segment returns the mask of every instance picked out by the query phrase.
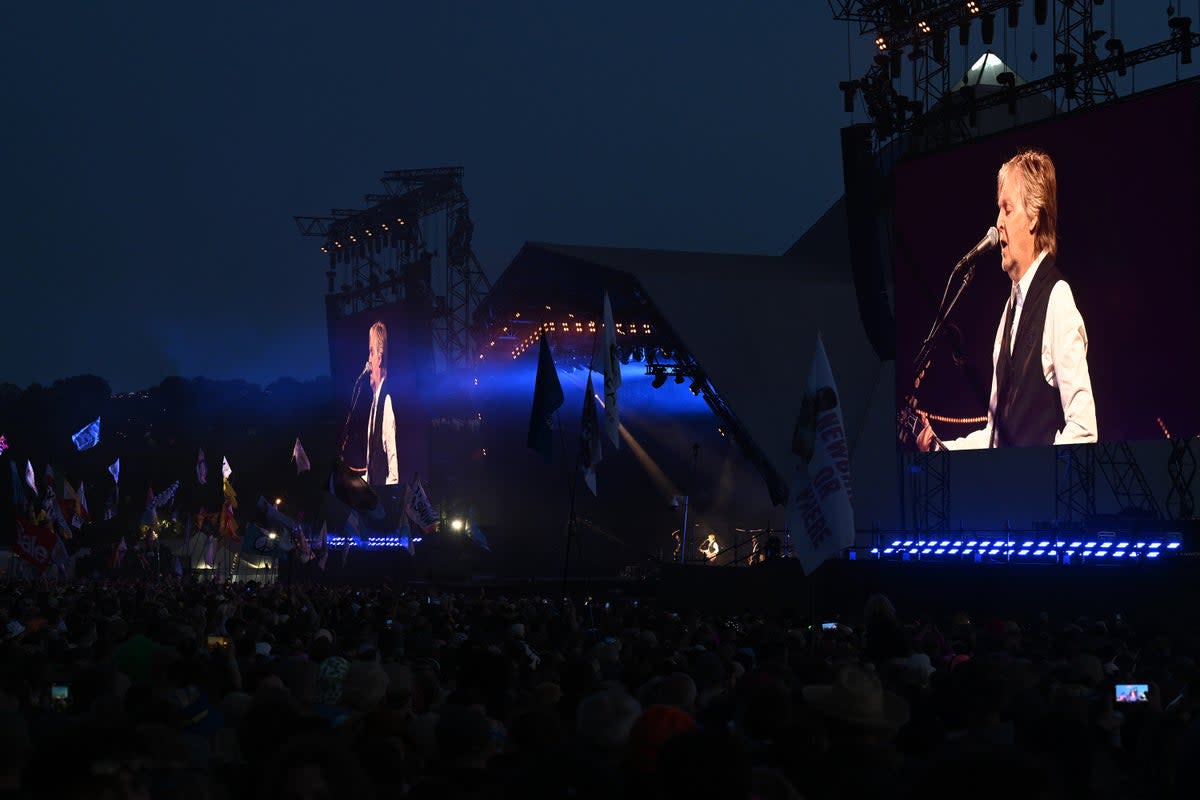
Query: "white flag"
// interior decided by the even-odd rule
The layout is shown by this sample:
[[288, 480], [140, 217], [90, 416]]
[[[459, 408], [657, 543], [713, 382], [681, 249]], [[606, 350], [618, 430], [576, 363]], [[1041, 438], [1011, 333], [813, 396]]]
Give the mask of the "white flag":
[[307, 471], [311, 469], [311, 465], [299, 438], [297, 437], [294, 445], [292, 457], [296, 464], [297, 474]]
[[120, 460], [118, 457], [113, 464], [108, 467], [108, 470], [112, 476], [115, 484], [119, 484], [120, 464]]
[[197, 482], [201, 485], [207, 485], [207, 466], [206, 457], [202, 448], [198, 452], [198, 457], [196, 467]]
[[592, 362], [591, 369], [604, 375], [604, 409], [605, 413], [604, 432], [614, 448], [619, 450], [619, 415], [617, 399], [617, 390], [621, 385], [622, 381], [619, 349], [616, 343], [616, 334], [611, 305], [607, 291], [603, 299], [603, 322], [604, 326], [601, 345]]
[[228, 480], [232, 474], [232, 470], [227, 459], [227, 457], [223, 457], [222, 462], [222, 474], [224, 479]]
[[853, 545], [855, 532], [852, 502], [848, 444], [844, 427], [840, 400], [822, 340], [819, 335], [793, 438], [793, 447], [797, 460], [787, 503], [787, 524], [793, 548], [806, 574], [810, 574], [826, 560], [837, 555], [843, 549]]
[[25, 472], [25, 478], [26, 482], [30, 487], [36, 496], [38, 492], [36, 485], [36, 478], [34, 470], [32, 466], [31, 461], [27, 460], [27, 464]]

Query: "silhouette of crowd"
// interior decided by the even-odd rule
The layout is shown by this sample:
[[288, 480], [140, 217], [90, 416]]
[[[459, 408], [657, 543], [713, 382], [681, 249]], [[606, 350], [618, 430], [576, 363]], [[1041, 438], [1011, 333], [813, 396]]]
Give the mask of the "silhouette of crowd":
[[[365, 589], [200, 583], [170, 577], [143, 581], [0, 582], [0, 798], [154, 798], [315, 800], [319, 798], [896, 798], [969, 797], [1039, 798], [1196, 797], [1200, 774], [1198, 633], [1181, 623], [1111, 618], [971, 619], [965, 611], [945, 619], [901, 614], [879, 594], [834, 622], [779, 615], [713, 616], [622, 596], [592, 599], [437, 592], [413, 586]], [[1117, 702], [1116, 684], [1148, 684], [1143, 702]]]

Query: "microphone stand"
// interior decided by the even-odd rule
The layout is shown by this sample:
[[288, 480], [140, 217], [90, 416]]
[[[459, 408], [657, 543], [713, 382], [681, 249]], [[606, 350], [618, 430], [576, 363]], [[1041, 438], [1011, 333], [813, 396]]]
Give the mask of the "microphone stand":
[[354, 410], [361, 392], [361, 383], [364, 373], [361, 373], [355, 382], [352, 395], [347, 414], [343, 427], [338, 453], [339, 460], [344, 464], [344, 450], [347, 444], [349, 435], [349, 428]]
[[[934, 345], [954, 307], [973, 279], [975, 272], [975, 264], [973, 259], [964, 269], [959, 286], [952, 296], [948, 293], [957, 270], [953, 271], [948, 279], [944, 294], [932, 327], [923, 342], [917, 356], [914, 360], [915, 370], [912, 383], [913, 391], [902, 401], [901, 420], [906, 412], [911, 417], [917, 405], [915, 392], [932, 362], [931, 355]], [[944, 449], [939, 442], [935, 449]], [[912, 435], [916, 436], [916, 429]]]

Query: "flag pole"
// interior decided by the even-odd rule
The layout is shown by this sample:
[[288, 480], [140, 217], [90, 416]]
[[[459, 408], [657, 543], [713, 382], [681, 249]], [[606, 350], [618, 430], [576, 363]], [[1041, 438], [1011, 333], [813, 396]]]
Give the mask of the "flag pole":
[[[569, 503], [569, 513], [564, 546], [564, 553], [562, 577], [562, 596], [566, 598], [568, 584], [570, 555], [572, 542], [575, 538], [576, 514], [576, 498], [578, 483], [578, 477], [570, 466], [570, 459], [566, 459], [566, 473]], [[555, 411], [560, 438], [562, 442], [564, 453], [569, 453], [560, 413]]]

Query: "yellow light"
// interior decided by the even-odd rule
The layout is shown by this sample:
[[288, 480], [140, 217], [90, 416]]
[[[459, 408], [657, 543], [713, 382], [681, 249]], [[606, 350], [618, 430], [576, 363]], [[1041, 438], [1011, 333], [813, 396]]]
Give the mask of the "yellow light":
[[282, 503], [282, 498], [277, 497], [275, 501], [275, 505], [279, 507]]
[[268, 533], [268, 537], [271, 541], [277, 539], [277, 534], [273, 531]]
[[974, 14], [978, 14], [980, 10], [978, 4], [974, 0], [970, 0], [967, 4], [967, 9], [969, 13]]
[[450, 521], [450, 525], [451, 529], [455, 531], [462, 531], [464, 526], [463, 520], [457, 518]]
[[887, 43], [884, 37], [881, 36], [876, 38], [875, 44], [880, 51], [887, 51]]

